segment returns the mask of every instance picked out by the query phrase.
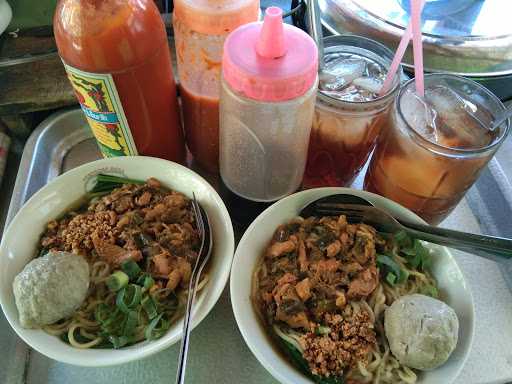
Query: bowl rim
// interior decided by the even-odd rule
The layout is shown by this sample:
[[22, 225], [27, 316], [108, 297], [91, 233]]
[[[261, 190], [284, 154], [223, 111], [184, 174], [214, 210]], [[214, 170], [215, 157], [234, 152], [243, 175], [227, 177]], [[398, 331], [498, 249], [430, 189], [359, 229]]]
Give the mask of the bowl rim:
[[[250, 297], [246, 298], [237, 293], [237, 287], [233, 275], [238, 269], [238, 261], [241, 250], [262, 220], [274, 210], [292, 200], [299, 199], [303, 196], [309, 196], [307, 204], [323, 196], [336, 193], [354, 194], [358, 196], [367, 197], [385, 202], [395, 210], [400, 211], [414, 218], [418, 223], [428, 224], [413, 212], [398, 203], [379, 195], [366, 191], [344, 187], [320, 187], [297, 192], [278, 201], [267, 208], [252, 222], [243, 235], [238, 244], [233, 258], [230, 281], [230, 298], [233, 311], [238, 328], [246, 344], [262, 366], [279, 382], [285, 384], [295, 384], [287, 375], [285, 370], [277, 370], [273, 363], [275, 355], [289, 362], [277, 352], [272, 345], [273, 354], [269, 355], [264, 354], [252, 342], [253, 336], [243, 317], [243, 311], [247, 309], [244, 304], [245, 300], [249, 299], [249, 306], [255, 311]], [[466, 347], [463, 351], [463, 355], [454, 371], [453, 380], [444, 384], [450, 384], [459, 376], [466, 363], [474, 341], [475, 323], [475, 308], [473, 295], [464, 275], [456, 259], [446, 246], [438, 246], [441, 252], [454, 262], [460, 273], [467, 292], [467, 300], [470, 305], [466, 321], [468, 341]], [[302, 375], [302, 373], [293, 365], [293, 370]], [[264, 328], [259, 318], [255, 320]], [[304, 376], [308, 380], [313, 384], [310, 379]]]
[[[191, 169], [179, 164], [168, 160], [146, 156], [127, 156], [101, 159], [80, 165], [56, 177], [33, 194], [22, 206], [5, 229], [0, 244], [0, 266], [3, 262], [5, 257], [7, 244], [14, 235], [13, 231], [21, 217], [27, 214], [33, 206], [57, 184], [65, 180], [74, 178], [78, 181], [84, 176], [98, 169], [119, 164], [128, 173], [129, 166], [134, 166], [139, 162], [156, 163], [174, 168], [177, 172], [186, 174], [190, 177], [195, 179], [205, 187], [212, 199], [212, 209], [218, 211], [219, 217], [223, 222], [222, 231], [219, 231], [221, 241], [226, 248], [226, 254], [219, 255], [220, 272], [216, 279], [221, 283], [215, 291], [209, 291], [209, 305], [199, 298], [192, 314], [191, 330], [201, 323], [216, 305], [226, 286], [229, 279], [235, 247], [235, 239], [233, 227], [229, 213], [223, 201], [213, 186], [200, 175]], [[183, 319], [181, 317], [175, 324], [180, 326], [177, 334], [171, 338], [169, 330], [162, 338], [152, 341], [144, 341], [134, 344], [137, 348], [101, 349], [112, 355], [107, 359], [101, 359], [84, 355], [80, 358], [67, 355], [64, 351], [51, 347], [47, 349], [43, 346], [33, 344], [30, 336], [25, 334], [26, 329], [20, 327], [18, 317], [9, 317], [5, 308], [8, 300], [0, 291], [0, 303], [4, 316], [17, 335], [31, 348], [51, 359], [76, 366], [91, 367], [104, 367], [118, 365], [145, 358], [166, 349], [180, 340], [182, 336], [181, 324]], [[44, 332], [40, 328], [27, 331]], [[160, 180], [158, 175], [151, 175], [147, 177], [155, 177]], [[169, 184], [163, 181], [164, 185]]]

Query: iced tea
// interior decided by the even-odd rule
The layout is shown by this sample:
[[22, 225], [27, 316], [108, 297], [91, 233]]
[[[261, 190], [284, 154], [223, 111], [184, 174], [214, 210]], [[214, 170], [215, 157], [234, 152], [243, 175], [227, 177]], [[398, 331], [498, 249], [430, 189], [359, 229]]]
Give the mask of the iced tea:
[[303, 182], [305, 188], [328, 186], [347, 186], [351, 184], [367, 160], [375, 144], [376, 139], [387, 116], [387, 111], [397, 92], [399, 84], [398, 78], [390, 91], [381, 98], [378, 94], [382, 85], [393, 55], [387, 48], [372, 40], [357, 36], [334, 36], [324, 39], [325, 53], [325, 65], [320, 75], [319, 89], [310, 139], [307, 164]]
[[416, 94], [413, 80], [409, 81], [400, 91], [390, 112], [387, 122], [379, 139], [365, 179], [365, 189], [391, 199], [409, 208], [431, 224], [436, 224], [443, 220], [455, 207], [478, 177], [480, 172], [492, 157], [508, 132], [509, 122], [493, 130], [489, 128], [495, 116], [505, 108], [496, 96], [479, 84], [464, 78], [452, 75], [433, 74], [425, 77], [425, 97], [421, 97]]

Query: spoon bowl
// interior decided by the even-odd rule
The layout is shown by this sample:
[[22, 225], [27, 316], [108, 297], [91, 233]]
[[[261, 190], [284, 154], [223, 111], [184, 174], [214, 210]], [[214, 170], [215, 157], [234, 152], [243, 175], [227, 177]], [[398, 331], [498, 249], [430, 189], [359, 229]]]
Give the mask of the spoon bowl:
[[346, 194], [333, 194], [318, 199], [305, 206], [300, 213], [302, 217], [319, 216], [335, 216], [343, 214], [347, 216], [347, 221], [351, 223], [363, 222], [373, 226], [379, 231], [387, 233], [394, 233], [402, 231], [415, 238], [437, 244], [443, 245], [470, 253], [498, 262], [512, 259], [512, 240], [503, 238], [468, 233], [415, 223], [396, 218], [388, 212], [376, 207], [370, 202], [362, 197]]

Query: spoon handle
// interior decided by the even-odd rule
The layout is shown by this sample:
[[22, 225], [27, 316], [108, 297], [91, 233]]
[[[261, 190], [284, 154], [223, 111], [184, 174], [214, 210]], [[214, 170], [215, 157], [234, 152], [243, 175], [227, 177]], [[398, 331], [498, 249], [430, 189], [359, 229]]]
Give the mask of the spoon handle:
[[467, 233], [448, 229], [413, 223], [400, 220], [399, 221], [408, 231], [412, 235], [417, 238], [434, 243], [447, 246], [471, 253], [496, 261], [502, 262], [506, 260], [512, 259], [512, 240], [503, 238], [490, 236]]

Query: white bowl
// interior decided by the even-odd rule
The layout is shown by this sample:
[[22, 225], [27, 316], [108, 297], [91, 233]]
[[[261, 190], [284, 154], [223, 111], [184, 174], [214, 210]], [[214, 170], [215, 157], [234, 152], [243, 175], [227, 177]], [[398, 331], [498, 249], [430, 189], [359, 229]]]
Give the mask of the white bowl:
[[[279, 381], [284, 384], [309, 384], [314, 383], [292, 365], [270, 342], [266, 332], [259, 320], [250, 298], [252, 276], [257, 260], [260, 258], [278, 226], [297, 216], [300, 210], [309, 203], [321, 197], [337, 193], [347, 193], [362, 197], [370, 201], [376, 206], [386, 210], [399, 217], [418, 223], [424, 223], [419, 217], [405, 208], [385, 198], [371, 193], [345, 188], [320, 188], [297, 193], [276, 203], [263, 212], [251, 225], [242, 238], [235, 253], [230, 280], [231, 300], [237, 324], [247, 344], [260, 363]], [[470, 350], [474, 328], [474, 312], [472, 295], [454, 258], [446, 248], [432, 245], [435, 250], [433, 256], [433, 266], [432, 273], [437, 280], [445, 301], [454, 309], [458, 316], [460, 324], [459, 339], [456, 349], [445, 364], [434, 371], [420, 373], [417, 384], [451, 384], [462, 368]]]
[[198, 200], [209, 216], [214, 236], [214, 249], [210, 263], [208, 284], [198, 297], [193, 315], [192, 323], [195, 327], [211, 310], [220, 296], [228, 280], [234, 249], [234, 236], [230, 217], [221, 199], [214, 189], [201, 177], [186, 167], [164, 160], [147, 157], [118, 157], [100, 160], [83, 165], [60, 176], [37, 192], [21, 209], [5, 232], [0, 247], [0, 303], [8, 321], [21, 338], [35, 350], [53, 359], [67, 363], [84, 366], [106, 366], [124, 363], [146, 357], [170, 346], [179, 340], [182, 334], [182, 321], [175, 323], [163, 337], [154, 341], [141, 343], [117, 350], [107, 349], [92, 349], [82, 350], [74, 348], [59, 339], [40, 330], [25, 329], [20, 326], [12, 290], [13, 279], [35, 255], [37, 244], [47, 222], [60, 216], [70, 206], [84, 195], [95, 174], [99, 173], [118, 174], [129, 178], [143, 180], [155, 176], [165, 186], [181, 192], [191, 197], [193, 191]]

